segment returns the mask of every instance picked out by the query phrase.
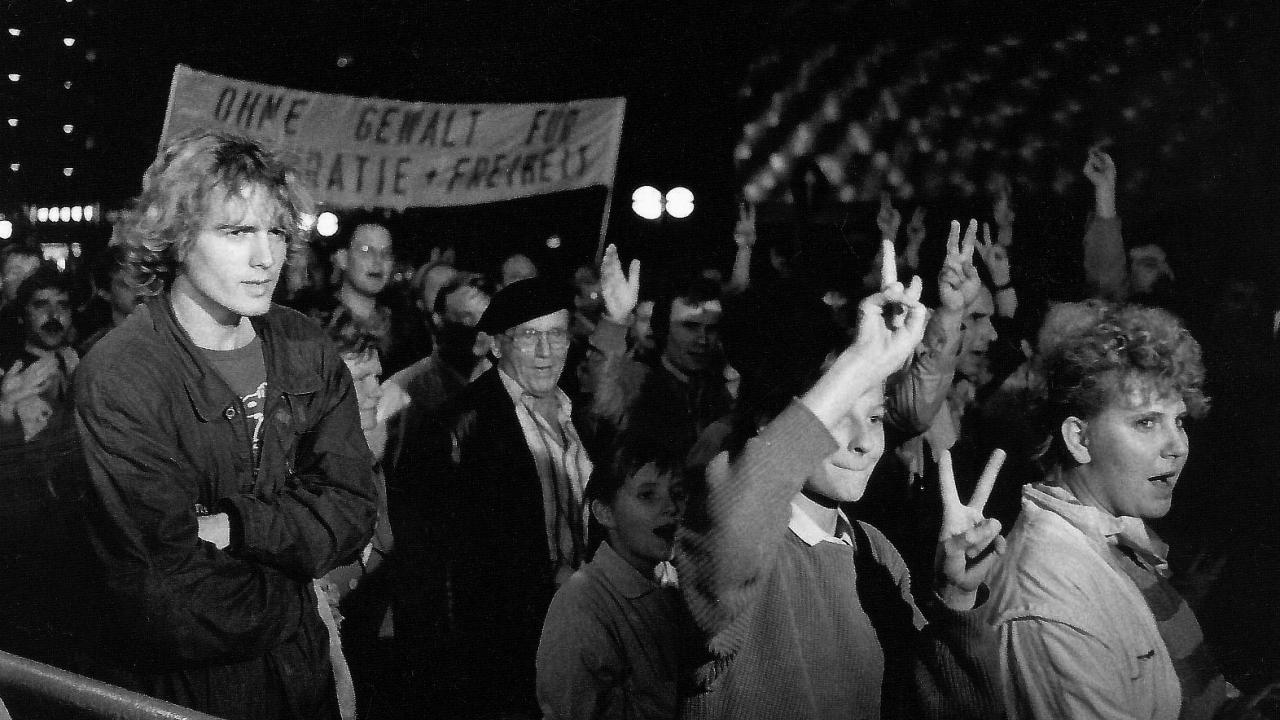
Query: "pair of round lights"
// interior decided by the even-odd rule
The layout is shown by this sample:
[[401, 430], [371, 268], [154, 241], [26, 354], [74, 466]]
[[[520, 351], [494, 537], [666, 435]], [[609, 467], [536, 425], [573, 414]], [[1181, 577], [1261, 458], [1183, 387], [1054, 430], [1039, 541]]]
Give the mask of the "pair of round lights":
[[644, 219], [655, 220], [661, 217], [664, 211], [675, 218], [686, 218], [694, 211], [694, 195], [689, 189], [682, 187], [675, 187], [668, 191], [665, 196], [657, 189], [651, 186], [642, 186], [634, 191], [632, 197], [632, 208], [635, 213]]

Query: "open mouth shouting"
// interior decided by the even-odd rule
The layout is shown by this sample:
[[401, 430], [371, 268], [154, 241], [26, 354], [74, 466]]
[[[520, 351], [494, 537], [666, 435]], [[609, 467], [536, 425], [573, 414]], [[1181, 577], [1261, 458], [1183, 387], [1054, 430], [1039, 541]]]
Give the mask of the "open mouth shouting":
[[673, 522], [662, 525], [653, 529], [652, 533], [665, 541], [665, 542], [670, 543], [674, 541], [674, 536], [677, 529], [677, 524]]

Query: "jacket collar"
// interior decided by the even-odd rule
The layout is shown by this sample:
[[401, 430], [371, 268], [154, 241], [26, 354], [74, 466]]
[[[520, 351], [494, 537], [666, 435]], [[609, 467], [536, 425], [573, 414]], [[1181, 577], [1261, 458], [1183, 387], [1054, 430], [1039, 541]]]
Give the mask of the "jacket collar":
[[[148, 313], [154, 332], [171, 342], [178, 350], [178, 355], [184, 366], [184, 384], [192, 403], [202, 420], [207, 421], [225, 411], [228, 396], [233, 394], [222, 378], [209, 364], [202, 352], [176, 318], [168, 292], [146, 302], [138, 311]], [[294, 357], [301, 349], [288, 342], [280, 326], [280, 315], [285, 311], [273, 304], [267, 314], [250, 319], [256, 334], [262, 343], [268, 386], [287, 394], [305, 394], [317, 391], [321, 383], [320, 374], [306, 371], [304, 363], [295, 361]]]
[[1024, 498], [1029, 502], [1061, 517], [1096, 543], [1124, 547], [1136, 553], [1147, 563], [1158, 568], [1167, 565], [1168, 546], [1141, 517], [1115, 516], [1082, 503], [1066, 487], [1044, 483], [1036, 483], [1024, 489]]

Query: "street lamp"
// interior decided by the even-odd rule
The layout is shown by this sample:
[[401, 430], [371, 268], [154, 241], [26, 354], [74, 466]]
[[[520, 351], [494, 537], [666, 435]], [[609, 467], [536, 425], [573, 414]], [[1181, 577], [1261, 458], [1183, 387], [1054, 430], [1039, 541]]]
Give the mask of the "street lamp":
[[672, 217], [679, 219], [686, 218], [694, 211], [694, 197], [692, 192], [684, 187], [675, 187], [668, 191], [665, 196], [657, 189], [648, 185], [637, 188], [632, 194], [632, 210], [639, 216], [648, 220], [658, 220], [663, 216], [664, 212]]

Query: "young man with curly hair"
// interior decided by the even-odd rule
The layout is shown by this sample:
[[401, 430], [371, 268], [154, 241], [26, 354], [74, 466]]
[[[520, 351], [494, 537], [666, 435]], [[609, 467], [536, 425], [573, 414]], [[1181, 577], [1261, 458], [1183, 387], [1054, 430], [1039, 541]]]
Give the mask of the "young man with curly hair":
[[90, 470], [91, 539], [111, 619], [101, 672], [109, 680], [222, 718], [338, 718], [327, 637], [310, 580], [356, 558], [371, 536], [376, 512], [376, 493], [350, 375], [315, 323], [270, 301], [290, 243], [306, 242], [300, 218], [311, 206], [298, 178], [275, 154], [250, 140], [208, 131], [180, 139], [161, 152], [144, 177], [142, 194], [117, 227], [113, 242], [126, 247], [135, 285], [150, 298], [100, 342], [76, 376], [77, 417]]

